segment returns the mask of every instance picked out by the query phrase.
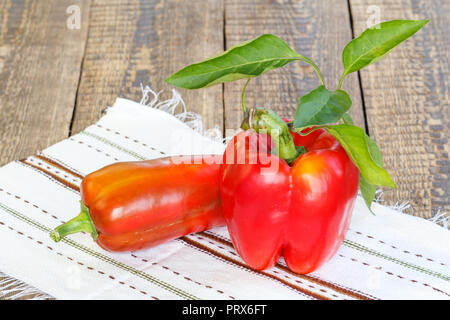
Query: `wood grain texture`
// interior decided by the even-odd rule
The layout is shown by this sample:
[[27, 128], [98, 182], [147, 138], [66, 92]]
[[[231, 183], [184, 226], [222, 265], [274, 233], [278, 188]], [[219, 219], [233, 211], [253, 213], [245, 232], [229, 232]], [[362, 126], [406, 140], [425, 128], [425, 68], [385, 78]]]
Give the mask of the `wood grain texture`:
[[[169, 98], [172, 87], [164, 83], [164, 79], [180, 68], [211, 56], [223, 51], [223, 4], [222, 0], [164, 1], [100, 0], [94, 2], [91, 9], [90, 29], [79, 90], [72, 133], [76, 133], [98, 120], [100, 111], [114, 103], [117, 96], [139, 101], [142, 96], [140, 84], [151, 86], [155, 90], [166, 90], [162, 97]], [[222, 89], [220, 85], [206, 89], [193, 91], [179, 90], [189, 110], [202, 114], [206, 129], [218, 125], [222, 128], [223, 114]]]
[[[0, 0], [0, 143], [0, 166], [11, 160], [23, 157], [67, 137], [69, 130], [80, 70], [87, 35], [88, 23], [86, 17], [89, 13], [89, 0], [76, 0], [22, 1]], [[81, 29], [68, 29], [66, 22], [69, 16], [66, 12], [67, 7], [74, 4], [79, 5], [81, 12]]]
[[[312, 59], [320, 68], [329, 89], [335, 90], [343, 70], [341, 59], [341, 53], [346, 43], [352, 39], [347, 1], [343, 0], [321, 1], [306, 0], [298, 1], [281, 0], [277, 1], [238, 0], [228, 0], [226, 4], [225, 12], [226, 22], [225, 28], [227, 49], [235, 44], [255, 37], [264, 33], [271, 33], [280, 37], [299, 53]], [[258, 78], [251, 80], [246, 90], [246, 102], [248, 107], [265, 107], [274, 109], [282, 116], [293, 117], [297, 106], [298, 98], [320, 85], [319, 81], [312, 67], [300, 62], [293, 62], [282, 68], [270, 72]], [[240, 94], [245, 81], [225, 84], [224, 98], [225, 106], [225, 121], [227, 129], [235, 129], [239, 127], [242, 120]], [[353, 74], [344, 83], [343, 87], [349, 94], [353, 101], [351, 112], [356, 124], [364, 128], [364, 119], [363, 115], [360, 90], [357, 75]]]
[[366, 27], [370, 12], [369, 5], [376, 5], [380, 8], [381, 21], [395, 19], [431, 19], [426, 26], [410, 39], [396, 48], [381, 61], [362, 70], [361, 76], [370, 134], [375, 139], [383, 154], [386, 168], [391, 174], [398, 187], [398, 190], [386, 190], [382, 198], [389, 204], [393, 204], [400, 200], [408, 200], [412, 206], [407, 213], [429, 218], [439, 209], [450, 212], [449, 153], [449, 132], [450, 123], [449, 112], [448, 81], [449, 77], [448, 54], [450, 47], [448, 15], [450, 17], [450, 3], [445, 0], [432, 1], [398, 0], [369, 1], [365, 0], [351, 0], [351, 7], [356, 35], [360, 34]]

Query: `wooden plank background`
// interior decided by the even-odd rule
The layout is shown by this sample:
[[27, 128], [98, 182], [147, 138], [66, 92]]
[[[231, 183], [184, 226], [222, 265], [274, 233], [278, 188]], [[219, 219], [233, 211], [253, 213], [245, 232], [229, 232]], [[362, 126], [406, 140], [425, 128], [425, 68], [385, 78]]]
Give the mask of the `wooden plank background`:
[[80, 25], [81, 29], [68, 29], [66, 25], [66, 9], [75, 2], [71, 0], [23, 1], [0, 0], [0, 165], [35, 152], [59, 141], [69, 135], [80, 71], [88, 30], [88, 20], [90, 5], [89, 0], [76, 1], [86, 22]]
[[424, 1], [388, 0], [380, 1], [356, 0], [351, 2], [351, 9], [355, 34], [360, 34], [366, 27], [365, 13], [369, 5], [379, 5], [382, 19], [387, 20], [398, 18], [413, 19], [430, 19], [429, 23], [413, 37], [394, 50], [380, 62], [361, 71], [361, 85], [363, 89], [369, 132], [380, 147], [387, 169], [392, 174], [398, 190], [385, 190], [384, 199], [393, 204], [397, 199], [408, 200], [411, 204], [408, 213], [428, 218], [439, 209], [450, 212], [449, 153], [449, 138], [450, 116], [448, 91], [449, 85], [448, 53], [450, 48], [448, 16], [450, 12], [450, 2], [446, 0]]
[[[448, 65], [450, 4], [447, 0], [427, 1], [401, 0], [339, 0], [321, 1], [307, 0], [262, 0], [49, 0], [43, 1], [21, 0], [0, 0], [0, 165], [31, 154], [75, 133], [96, 121], [101, 111], [119, 96], [139, 101], [141, 97], [141, 83], [170, 94], [171, 87], [164, 84], [162, 80], [183, 66], [217, 54], [237, 43], [264, 33], [273, 33], [281, 37], [299, 52], [317, 62], [324, 76], [327, 86], [334, 89], [342, 72], [341, 53], [346, 43], [359, 34], [370, 24], [373, 13], [378, 12], [381, 21], [393, 19], [431, 19], [430, 23], [416, 35], [397, 48], [380, 62], [350, 76], [345, 80], [343, 88], [348, 91], [353, 101], [352, 114], [357, 124], [364, 128], [378, 143], [385, 158], [386, 167], [398, 185], [398, 190], [384, 190], [382, 200], [391, 206], [398, 201], [409, 201], [411, 206], [406, 213], [429, 218], [439, 211], [450, 212], [449, 186], [449, 128]], [[293, 116], [298, 97], [316, 87], [319, 83], [311, 67], [299, 62], [271, 72], [250, 82], [246, 97], [247, 105], [271, 107], [284, 116]], [[226, 135], [238, 128], [241, 120], [240, 93], [244, 83], [240, 81], [195, 91], [179, 90], [189, 110], [202, 114], [206, 129], [218, 125]], [[65, 10], [72, 5], [79, 6], [81, 14], [80, 29], [69, 29], [66, 24], [69, 14]], [[8, 278], [0, 274], [0, 281]], [[4, 298], [0, 287], [0, 299]]]

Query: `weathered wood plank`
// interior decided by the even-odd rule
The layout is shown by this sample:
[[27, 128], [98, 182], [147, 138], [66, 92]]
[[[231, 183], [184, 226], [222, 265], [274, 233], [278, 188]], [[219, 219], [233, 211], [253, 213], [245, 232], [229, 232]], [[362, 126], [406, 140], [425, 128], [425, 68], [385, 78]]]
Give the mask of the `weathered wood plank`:
[[[71, 121], [76, 92], [88, 28], [89, 0], [10, 1], [0, 0], [0, 146], [0, 165], [17, 158], [25, 156], [67, 137]], [[70, 6], [75, 4], [79, 6], [81, 13], [80, 29], [68, 29], [66, 22], [69, 17], [65, 10]]]
[[[341, 53], [346, 43], [350, 41], [352, 37], [347, 1], [315, 1], [311, 0], [293, 1], [284, 0], [279, 1], [231, 0], [226, 2], [226, 23], [225, 27], [227, 48], [235, 44], [252, 38], [264, 33], [271, 33], [279, 36], [300, 53], [314, 60], [321, 70], [328, 88], [334, 90], [342, 73]], [[251, 81], [248, 86], [246, 93], [247, 106], [270, 107], [286, 117], [293, 117], [296, 109], [298, 98], [302, 95], [317, 87], [320, 83], [312, 67], [300, 62], [294, 62], [280, 69], [273, 71]], [[235, 129], [239, 127], [242, 120], [240, 95], [244, 82], [225, 84], [225, 121], [227, 129]], [[344, 83], [343, 87], [350, 95], [353, 101], [351, 113], [356, 123], [364, 128], [364, 121], [359, 83], [356, 75], [351, 75]]]
[[[80, 0], [16, 1], [0, 0], [0, 160], [0, 165], [35, 152], [67, 137], [71, 121], [82, 59], [88, 30], [89, 0]], [[28, 294], [22, 295], [21, 299], [44, 298], [49, 296], [18, 281], [12, 279], [0, 273], [0, 299], [7, 299], [24, 290]], [[80, 29], [69, 29], [66, 23], [71, 14], [65, 12], [70, 5], [77, 5], [80, 10]]]
[[[173, 0], [165, 1], [100, 0], [94, 2], [91, 11], [90, 27], [80, 86], [78, 94], [76, 110], [72, 133], [78, 132], [97, 120], [101, 110], [112, 104], [118, 96], [138, 101], [142, 98], [140, 84], [151, 86], [155, 90], [165, 89], [165, 97], [170, 97], [170, 87], [163, 82], [165, 78], [182, 67], [223, 51], [223, 2], [219, 0], [198, 0], [182, 2]], [[179, 90], [185, 100], [188, 110], [202, 114], [206, 129], [218, 125], [222, 127], [223, 115], [222, 86], [216, 86], [211, 88], [195, 91]]]
[[381, 21], [395, 19], [423, 19], [427, 18], [431, 20], [421, 31], [395, 49], [381, 61], [362, 70], [361, 75], [362, 85], [368, 118], [369, 132], [379, 145], [384, 157], [386, 168], [392, 175], [398, 187], [396, 191], [385, 190], [383, 198], [388, 204], [393, 204], [400, 200], [406, 200], [411, 203], [410, 214], [428, 218], [440, 208], [450, 213], [449, 152], [449, 129], [450, 125], [448, 87], [449, 72], [448, 54], [450, 50], [449, 27], [450, 3], [445, 0], [432, 1], [390, 0], [377, 1], [359, 0], [351, 0], [351, 7], [356, 35], [360, 34], [367, 26], [367, 20], [374, 11], [369, 5], [379, 6]]

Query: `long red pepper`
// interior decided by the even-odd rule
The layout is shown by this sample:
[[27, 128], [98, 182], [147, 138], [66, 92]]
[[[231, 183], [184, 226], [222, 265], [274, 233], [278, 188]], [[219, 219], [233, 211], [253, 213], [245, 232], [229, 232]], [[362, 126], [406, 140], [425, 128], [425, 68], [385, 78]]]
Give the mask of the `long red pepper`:
[[219, 185], [221, 156], [210, 155], [210, 156], [184, 156], [135, 162], [123, 162], [110, 165], [90, 174], [83, 179], [81, 186], [82, 201], [80, 214], [68, 222], [57, 227], [50, 235], [57, 242], [68, 234], [84, 231], [90, 233], [100, 246], [111, 251], [133, 251], [154, 246], [190, 233], [199, 232], [225, 223], [222, 212]]

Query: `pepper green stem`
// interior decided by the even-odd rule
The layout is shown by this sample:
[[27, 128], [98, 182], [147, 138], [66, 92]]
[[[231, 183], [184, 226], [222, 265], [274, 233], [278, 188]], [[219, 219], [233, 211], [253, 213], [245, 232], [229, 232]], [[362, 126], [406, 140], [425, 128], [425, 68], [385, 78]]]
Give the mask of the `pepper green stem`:
[[269, 134], [277, 146], [278, 148], [278, 156], [286, 161], [288, 164], [294, 161], [299, 155], [299, 153], [295, 146], [288, 126], [274, 111], [261, 108], [254, 108], [249, 110], [245, 113], [244, 120], [241, 126], [241, 128], [245, 130], [252, 129], [259, 133], [265, 133]]
[[83, 202], [79, 202], [81, 203], [81, 211], [79, 215], [67, 222], [55, 228], [53, 232], [49, 236], [56, 242], [60, 241], [61, 239], [70, 234], [81, 232], [87, 232], [91, 234], [92, 238], [96, 241], [98, 237], [98, 233], [90, 216], [89, 209], [85, 206]]
[[251, 79], [250, 77], [246, 82], [243, 89], [241, 98], [242, 104], [243, 113], [245, 114], [247, 112], [247, 108], [245, 102], [245, 95], [246, 89], [248, 84]]
[[340, 79], [337, 89], [338, 90], [340, 90], [343, 83], [344, 78], [345, 76], [345, 72]]
[[315, 71], [322, 85], [325, 86], [325, 83], [322, 75], [317, 65], [311, 60], [305, 57], [302, 58], [306, 59], [304, 61], [311, 65]]

